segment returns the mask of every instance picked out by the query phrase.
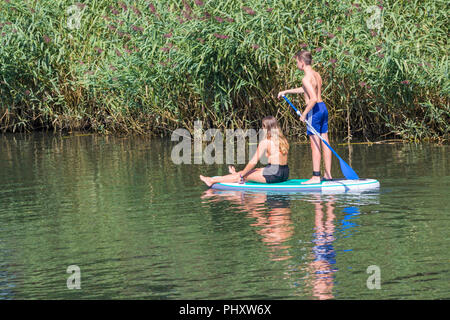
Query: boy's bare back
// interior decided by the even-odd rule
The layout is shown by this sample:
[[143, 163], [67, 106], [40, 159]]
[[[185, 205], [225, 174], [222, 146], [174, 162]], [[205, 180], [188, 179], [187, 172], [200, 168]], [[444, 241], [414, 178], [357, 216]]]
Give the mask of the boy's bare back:
[[309, 82], [312, 86], [313, 87], [316, 94], [317, 102], [322, 102], [321, 95], [322, 81], [321, 77], [319, 73], [313, 70], [310, 71], [312, 72], [305, 74], [305, 75], [302, 80], [302, 85], [305, 101], [307, 103], [309, 102], [310, 98], [310, 97], [305, 87], [305, 81]]

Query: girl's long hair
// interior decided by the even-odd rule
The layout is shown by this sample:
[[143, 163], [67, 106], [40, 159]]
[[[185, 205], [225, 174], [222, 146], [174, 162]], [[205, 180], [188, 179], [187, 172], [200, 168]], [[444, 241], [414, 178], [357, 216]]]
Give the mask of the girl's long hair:
[[288, 154], [289, 148], [289, 144], [282, 131], [279, 127], [278, 123], [275, 117], [271, 116], [268, 116], [262, 119], [262, 125], [264, 130], [265, 128], [266, 132], [266, 138], [267, 138], [278, 144], [279, 151], [284, 155]]

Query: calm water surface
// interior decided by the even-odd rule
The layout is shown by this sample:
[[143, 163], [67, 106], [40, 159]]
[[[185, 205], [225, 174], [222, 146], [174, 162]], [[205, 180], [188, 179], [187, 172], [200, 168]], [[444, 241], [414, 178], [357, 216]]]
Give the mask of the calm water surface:
[[[226, 165], [174, 165], [170, 157], [174, 143], [167, 140], [80, 135], [62, 136], [39, 133], [31, 135], [0, 135], [0, 299], [341, 299], [425, 299], [450, 298], [449, 271], [450, 184], [449, 147], [426, 144], [353, 145], [352, 149], [334, 144], [338, 153], [348, 161], [350, 153], [352, 166], [361, 177], [378, 179], [381, 183], [381, 191], [361, 194], [290, 194], [227, 192], [212, 192], [198, 178], [199, 174], [214, 175], [226, 173]], [[306, 178], [312, 172], [309, 145], [292, 144], [290, 157], [291, 177]], [[81, 290], [68, 290], [66, 284], [69, 265], [78, 265], [81, 271]], [[368, 266], [378, 266], [381, 273], [381, 289], [368, 290]], [[335, 177], [341, 176], [336, 160], [332, 171]]]

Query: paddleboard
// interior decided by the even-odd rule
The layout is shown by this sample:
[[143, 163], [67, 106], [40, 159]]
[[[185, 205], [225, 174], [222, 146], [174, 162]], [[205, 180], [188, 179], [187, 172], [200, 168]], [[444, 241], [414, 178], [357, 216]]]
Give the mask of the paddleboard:
[[308, 180], [306, 179], [292, 179], [279, 183], [273, 183], [269, 184], [265, 183], [247, 182], [242, 184], [238, 183], [216, 183], [211, 186], [212, 189], [223, 190], [241, 190], [264, 191], [291, 192], [302, 192], [319, 191], [324, 193], [335, 192], [359, 192], [379, 189], [380, 185], [379, 181], [375, 179], [360, 179], [356, 180], [334, 179], [330, 181], [324, 181], [314, 184], [303, 184], [301, 183]]

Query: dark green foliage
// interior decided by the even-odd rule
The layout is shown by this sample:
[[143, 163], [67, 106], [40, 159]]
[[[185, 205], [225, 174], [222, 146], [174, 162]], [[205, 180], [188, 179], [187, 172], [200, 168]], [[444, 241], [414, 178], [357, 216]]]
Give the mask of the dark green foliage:
[[[396, 135], [406, 139], [447, 139], [449, 132], [448, 25], [447, 20], [448, 5], [445, 0], [359, 1], [253, 1], [221, 0], [199, 1], [94, 0], [81, 3], [59, 0], [1, 0], [0, 5], [0, 130], [5, 131], [29, 130], [44, 128], [109, 132], [163, 132], [179, 127], [193, 128], [193, 120], [203, 120], [205, 125], [219, 128], [259, 126], [259, 119], [268, 114], [277, 115], [289, 136], [304, 133], [304, 128], [281, 100], [275, 99], [278, 91], [299, 85], [301, 74], [295, 67], [292, 55], [303, 48], [313, 51], [314, 67], [322, 74], [324, 82], [323, 97], [329, 108], [331, 133], [339, 137], [374, 139], [381, 135]], [[366, 11], [375, 4], [384, 21], [381, 29], [369, 29], [368, 22], [377, 11]], [[82, 13], [79, 26], [72, 28], [77, 11]], [[304, 106], [302, 99], [293, 99], [297, 105]]]

